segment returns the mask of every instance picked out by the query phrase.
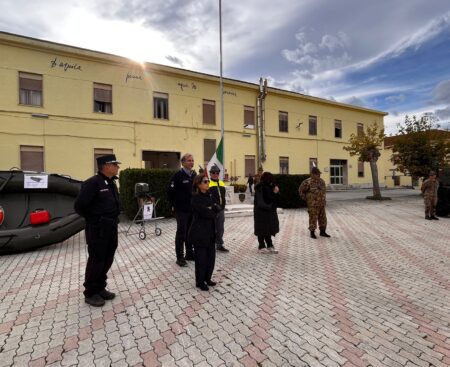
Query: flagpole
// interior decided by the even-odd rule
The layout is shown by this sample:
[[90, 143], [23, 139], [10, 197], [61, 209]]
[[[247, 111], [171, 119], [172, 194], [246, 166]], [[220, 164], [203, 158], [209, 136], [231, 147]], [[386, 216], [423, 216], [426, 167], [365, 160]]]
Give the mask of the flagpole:
[[[223, 77], [222, 54], [222, 5], [221, 7], [222, 2], [223, 1], [219, 0], [219, 27], [220, 49], [220, 85], [221, 107], [221, 133], [222, 149], [222, 153], [224, 170], [225, 172], [225, 155], [224, 152], [225, 152], [224, 145], [224, 104], [223, 81]], [[223, 172], [223, 176], [226, 174]]]

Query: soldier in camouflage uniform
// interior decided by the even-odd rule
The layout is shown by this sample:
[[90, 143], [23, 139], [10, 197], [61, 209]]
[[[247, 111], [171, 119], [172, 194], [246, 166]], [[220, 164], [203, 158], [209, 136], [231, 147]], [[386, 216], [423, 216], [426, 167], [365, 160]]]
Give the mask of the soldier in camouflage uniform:
[[436, 216], [437, 194], [439, 186], [439, 182], [436, 176], [436, 172], [430, 171], [428, 179], [423, 182], [421, 189], [424, 198], [425, 208], [425, 220], [439, 220]]
[[320, 178], [321, 171], [317, 167], [313, 167], [311, 171], [311, 177], [302, 182], [299, 188], [299, 193], [301, 198], [306, 201], [308, 208], [310, 237], [316, 240], [315, 230], [319, 222], [320, 236], [327, 237], [331, 237], [326, 233], [327, 221], [325, 209], [326, 201], [326, 186], [324, 180]]

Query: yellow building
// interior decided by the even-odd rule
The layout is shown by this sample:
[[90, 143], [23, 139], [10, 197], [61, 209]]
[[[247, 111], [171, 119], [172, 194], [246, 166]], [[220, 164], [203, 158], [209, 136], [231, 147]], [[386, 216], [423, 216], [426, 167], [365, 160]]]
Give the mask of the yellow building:
[[[141, 64], [122, 57], [45, 41], [0, 32], [0, 169], [20, 168], [66, 174], [84, 180], [95, 172], [95, 156], [113, 151], [122, 162], [122, 167], [178, 167], [180, 154], [192, 152], [196, 161], [196, 167], [205, 165], [212, 155], [220, 139], [220, 102], [219, 77], [176, 68], [148, 63]], [[241, 182], [260, 165], [266, 170], [275, 173], [308, 173], [314, 161], [322, 171], [324, 180], [330, 185], [342, 186], [371, 187], [372, 181], [368, 164], [362, 164], [342, 149], [352, 133], [375, 121], [382, 126], [386, 113], [268, 87], [263, 83], [255, 84], [224, 78], [224, 121], [225, 131], [224, 146], [225, 166], [229, 176], [239, 176]]]

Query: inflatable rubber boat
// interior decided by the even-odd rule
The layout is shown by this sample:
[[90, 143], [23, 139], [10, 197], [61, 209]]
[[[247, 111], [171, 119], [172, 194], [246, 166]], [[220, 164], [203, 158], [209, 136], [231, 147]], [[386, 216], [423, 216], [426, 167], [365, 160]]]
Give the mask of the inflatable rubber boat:
[[16, 170], [0, 171], [0, 255], [22, 252], [61, 242], [84, 229], [85, 225], [84, 219], [74, 212], [73, 205], [76, 197], [81, 187], [81, 182], [62, 175]]

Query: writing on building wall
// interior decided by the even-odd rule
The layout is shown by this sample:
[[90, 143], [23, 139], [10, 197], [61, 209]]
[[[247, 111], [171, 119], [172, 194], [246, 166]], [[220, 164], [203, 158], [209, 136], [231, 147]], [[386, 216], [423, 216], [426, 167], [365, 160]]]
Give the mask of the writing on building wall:
[[126, 81], [127, 83], [129, 79], [133, 79], [142, 80], [142, 76], [140, 75], [135, 75], [128, 72], [127, 73], [125, 82]]
[[195, 90], [197, 89], [197, 85], [193, 82], [189, 83], [178, 82], [177, 84], [180, 88], [182, 92], [183, 91], [186, 89], [190, 89]]
[[64, 71], [66, 71], [70, 69], [75, 70], [82, 71], [82, 66], [76, 63], [71, 63], [62, 61], [55, 57], [54, 59], [50, 61], [51, 68], [52, 68], [58, 67], [64, 69]]
[[235, 91], [231, 91], [225, 90], [223, 91], [223, 95], [228, 95], [235, 96], [236, 98], [237, 94]]

